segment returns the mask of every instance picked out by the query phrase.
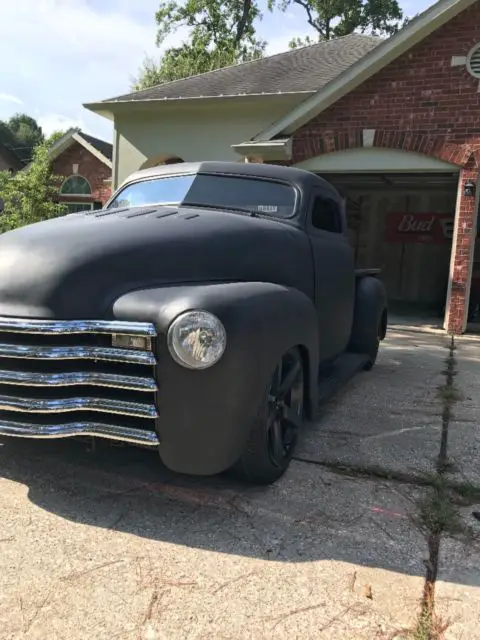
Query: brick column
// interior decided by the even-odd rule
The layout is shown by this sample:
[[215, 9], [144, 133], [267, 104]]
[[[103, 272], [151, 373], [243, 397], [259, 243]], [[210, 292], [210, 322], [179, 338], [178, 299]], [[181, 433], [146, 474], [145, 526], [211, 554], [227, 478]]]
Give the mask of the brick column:
[[[450, 334], [462, 334], [466, 329], [474, 252], [477, 220], [477, 212], [479, 200], [479, 172], [472, 168], [465, 168], [460, 173], [456, 206], [454, 231], [452, 245], [446, 315], [444, 327]], [[470, 180], [478, 187], [475, 197], [464, 195], [465, 183]]]

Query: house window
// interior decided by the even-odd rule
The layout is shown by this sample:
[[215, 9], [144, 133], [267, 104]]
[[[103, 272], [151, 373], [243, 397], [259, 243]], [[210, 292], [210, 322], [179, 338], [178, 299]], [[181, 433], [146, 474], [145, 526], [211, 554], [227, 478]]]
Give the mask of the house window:
[[312, 213], [312, 225], [314, 228], [332, 233], [342, 233], [342, 226], [340, 213], [337, 204], [332, 200], [320, 197], [316, 197], [313, 204]]
[[89, 183], [83, 176], [79, 175], [72, 175], [64, 181], [60, 189], [60, 194], [65, 195], [91, 195], [92, 191]]
[[66, 208], [66, 213], [75, 213], [82, 212], [93, 209], [94, 203], [88, 202], [83, 203], [73, 202], [64, 202], [60, 203]]

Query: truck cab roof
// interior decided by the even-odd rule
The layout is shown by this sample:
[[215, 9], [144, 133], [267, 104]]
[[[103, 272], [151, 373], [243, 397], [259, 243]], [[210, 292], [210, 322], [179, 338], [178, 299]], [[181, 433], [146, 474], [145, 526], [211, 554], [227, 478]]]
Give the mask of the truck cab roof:
[[244, 163], [232, 162], [205, 161], [201, 162], [181, 162], [176, 164], [162, 165], [137, 171], [132, 174], [121, 184], [119, 189], [133, 182], [159, 177], [186, 174], [203, 173], [225, 175], [235, 175], [287, 182], [294, 185], [303, 193], [307, 193], [314, 188], [323, 190], [338, 197], [338, 193], [330, 183], [313, 173], [292, 167], [260, 163]]

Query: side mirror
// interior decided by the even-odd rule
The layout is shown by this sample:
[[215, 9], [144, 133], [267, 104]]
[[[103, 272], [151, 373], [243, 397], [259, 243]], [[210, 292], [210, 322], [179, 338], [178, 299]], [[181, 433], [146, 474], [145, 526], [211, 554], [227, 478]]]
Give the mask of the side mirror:
[[2, 198], [0, 198], [0, 214], [3, 213], [5, 207], [4, 202]]

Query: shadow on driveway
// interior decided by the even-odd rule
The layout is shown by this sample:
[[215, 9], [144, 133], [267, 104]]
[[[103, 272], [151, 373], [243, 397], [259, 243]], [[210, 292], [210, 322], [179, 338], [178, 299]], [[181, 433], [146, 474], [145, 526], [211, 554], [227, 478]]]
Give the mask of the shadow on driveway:
[[[418, 503], [425, 495], [425, 487], [378, 479], [354, 478], [328, 471], [322, 466], [294, 461], [285, 477], [274, 486], [259, 488], [240, 485], [227, 476], [208, 478], [190, 478], [171, 473], [162, 466], [156, 453], [131, 447], [121, 447], [98, 441], [93, 449], [86, 442], [69, 440], [47, 442], [3, 439], [0, 444], [0, 482], [6, 481], [0, 501], [0, 515], [6, 532], [11, 519], [11, 535], [18, 524], [18, 504], [9, 505], [8, 480], [26, 485], [30, 502], [44, 510], [68, 521], [117, 533], [126, 533], [146, 540], [174, 544], [180, 552], [182, 547], [279, 562], [302, 563], [320, 560], [332, 560], [351, 563], [357, 566], [378, 568], [424, 578], [427, 554], [425, 534], [417, 519]], [[385, 449], [389, 448], [388, 439], [373, 427], [385, 417], [404, 412], [420, 425], [425, 416], [420, 409], [426, 407], [429, 422], [440, 418], [430, 386], [443, 367], [444, 347], [440, 338], [434, 338], [419, 346], [423, 338], [401, 340], [392, 338], [383, 351], [377, 369], [371, 374], [362, 374], [326, 407], [321, 422], [310, 429], [300, 450], [313, 452], [312, 457], [321, 458], [323, 427], [331, 434], [323, 443], [333, 446], [332, 431], [336, 426], [352, 434], [349, 456], [354, 456], [361, 430], [372, 431], [371, 442], [385, 442]], [[429, 392], [422, 400], [422, 388], [407, 386], [411, 376], [417, 385], [416, 376], [424, 380]], [[362, 450], [362, 464], [366, 463], [369, 449], [377, 456], [379, 448], [367, 443]], [[339, 464], [345, 451], [344, 435], [337, 452]], [[415, 449], [412, 432], [407, 430], [409, 449]], [[480, 576], [472, 574], [469, 584], [480, 585]], [[40, 522], [43, 511], [34, 510], [34, 517]], [[402, 451], [402, 442], [396, 439], [396, 450]], [[370, 403], [369, 395], [374, 392], [375, 396]]]

